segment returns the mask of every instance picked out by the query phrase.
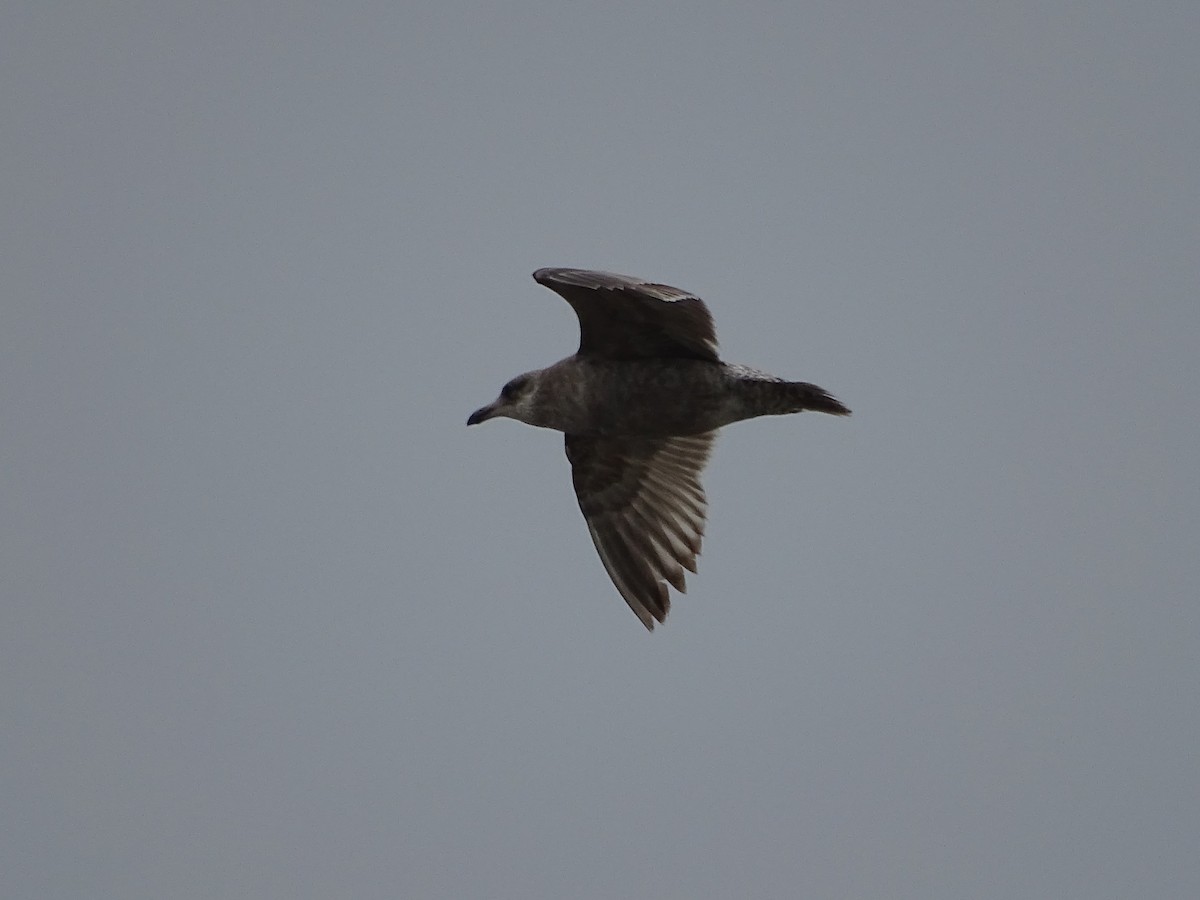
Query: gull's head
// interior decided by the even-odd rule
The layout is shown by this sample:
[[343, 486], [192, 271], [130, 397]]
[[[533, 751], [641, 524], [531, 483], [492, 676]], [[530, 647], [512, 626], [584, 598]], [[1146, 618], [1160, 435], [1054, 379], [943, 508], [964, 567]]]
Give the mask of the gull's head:
[[517, 376], [505, 384], [496, 400], [472, 413], [467, 421], [467, 425], [474, 425], [492, 418], [505, 417], [532, 424], [533, 405], [537, 390], [536, 373], [531, 372]]

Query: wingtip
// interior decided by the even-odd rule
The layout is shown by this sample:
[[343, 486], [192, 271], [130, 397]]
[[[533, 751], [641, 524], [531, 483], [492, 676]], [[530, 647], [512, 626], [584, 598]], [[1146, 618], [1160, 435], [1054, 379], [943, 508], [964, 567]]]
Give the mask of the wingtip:
[[561, 293], [563, 288], [576, 288], [595, 291], [600, 290], [622, 290], [646, 284], [643, 280], [609, 271], [569, 267], [544, 267], [535, 271], [532, 277], [539, 283]]
[[654, 633], [656, 624], [665, 624], [669, 609], [660, 615], [656, 613], [647, 611], [644, 616], [639, 614], [638, 618], [646, 628], [648, 632]]
[[532, 273], [533, 279], [540, 284], [547, 285], [557, 280], [557, 276], [565, 270], [558, 267], [544, 267], [536, 270]]

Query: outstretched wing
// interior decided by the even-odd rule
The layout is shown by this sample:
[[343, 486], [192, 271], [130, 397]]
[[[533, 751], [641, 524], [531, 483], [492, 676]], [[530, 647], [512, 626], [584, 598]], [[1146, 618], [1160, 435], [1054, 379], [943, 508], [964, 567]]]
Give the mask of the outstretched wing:
[[657, 357], [684, 358], [718, 361], [716, 336], [711, 314], [702, 300], [680, 289], [614, 273], [562, 268], [542, 268], [532, 274], [536, 281], [560, 294], [573, 308], [579, 318], [581, 334], [579, 354], [621, 359]]
[[670, 607], [667, 583], [682, 593], [686, 591], [684, 568], [694, 573], [703, 535], [707, 504], [699, 478], [711, 451], [715, 431], [693, 436], [664, 438], [596, 437], [567, 434], [565, 444], [579, 503], [600, 558], [619, 592], [646, 627], [653, 630], [655, 620], [663, 623]]

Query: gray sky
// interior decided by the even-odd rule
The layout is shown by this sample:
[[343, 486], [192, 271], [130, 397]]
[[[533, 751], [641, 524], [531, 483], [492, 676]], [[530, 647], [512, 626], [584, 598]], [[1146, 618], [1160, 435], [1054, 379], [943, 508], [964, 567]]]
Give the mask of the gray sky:
[[[439, 3], [7, 4], [1, 18], [0, 593], [0, 893], [36, 898], [1200, 897], [1198, 339], [1200, 8], [1197, 4]], [[467, 431], [464, 418], [513, 375], [573, 352], [578, 333], [570, 308], [528, 275], [552, 264], [612, 269], [687, 287], [709, 301], [726, 358], [824, 385], [855, 410], [849, 421], [814, 415], [741, 423], [724, 432], [706, 477], [711, 519], [701, 569], [661, 630], [647, 635], [605, 576], [576, 505], [559, 435], [502, 421]]]

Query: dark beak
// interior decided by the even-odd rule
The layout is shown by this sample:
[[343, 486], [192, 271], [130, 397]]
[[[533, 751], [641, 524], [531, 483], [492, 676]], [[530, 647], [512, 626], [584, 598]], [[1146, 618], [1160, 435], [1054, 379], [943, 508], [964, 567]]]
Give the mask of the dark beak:
[[495, 404], [490, 404], [477, 410], [470, 415], [467, 420], [467, 426], [478, 424], [490, 418], [494, 415], [494, 408]]

